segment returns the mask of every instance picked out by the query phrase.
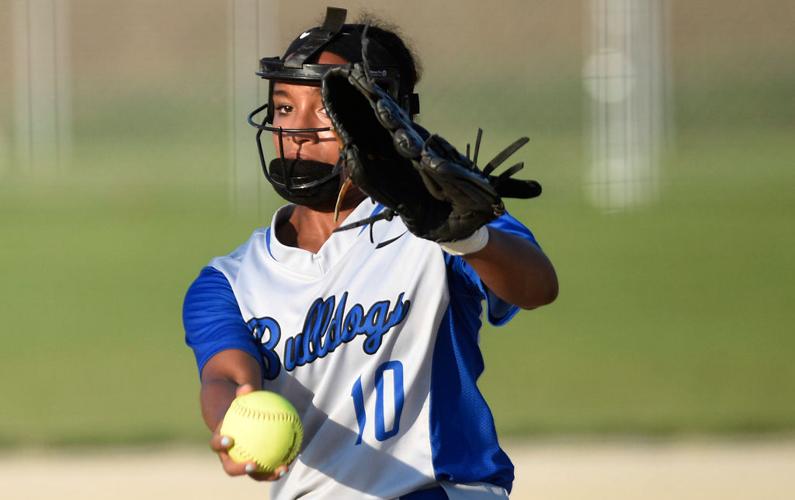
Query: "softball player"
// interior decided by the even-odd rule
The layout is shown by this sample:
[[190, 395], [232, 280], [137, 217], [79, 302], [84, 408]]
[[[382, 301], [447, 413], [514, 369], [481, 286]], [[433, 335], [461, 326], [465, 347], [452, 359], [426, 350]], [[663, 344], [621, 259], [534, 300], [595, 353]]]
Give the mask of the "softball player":
[[[344, 24], [345, 10], [329, 9], [324, 25], [302, 32], [281, 58], [263, 58], [259, 75], [270, 82], [269, 102], [252, 113], [258, 140], [269, 131], [279, 155], [268, 164], [259, 144], [265, 176], [289, 203], [276, 212], [267, 228], [255, 230], [249, 239], [229, 255], [212, 259], [188, 290], [184, 306], [185, 341], [194, 350], [201, 378], [201, 410], [213, 436], [211, 443], [228, 474], [273, 481], [271, 498], [388, 498], [429, 499], [507, 498], [513, 479], [513, 466], [498, 442], [491, 413], [475, 382], [484, 369], [478, 343], [483, 303], [488, 321], [499, 326], [509, 321], [520, 308], [530, 309], [552, 302], [558, 293], [555, 272], [528, 229], [507, 213], [488, 224], [475, 241], [445, 246], [414, 236], [399, 217], [390, 218], [359, 228], [334, 233], [335, 228], [379, 214], [385, 209], [354, 187], [337, 200], [345, 176], [339, 161], [340, 145], [324, 109], [319, 83], [328, 68], [361, 60], [361, 24]], [[230, 460], [226, 451], [231, 443], [216, 431], [236, 393], [262, 388], [280, 393], [294, 404], [304, 424], [304, 444], [296, 461], [264, 476]], [[411, 53], [395, 33], [370, 24], [368, 56], [372, 67], [381, 67], [395, 98], [409, 112], [416, 113], [418, 101], [413, 91], [419, 76]], [[261, 124], [254, 119], [260, 112], [267, 115]]]

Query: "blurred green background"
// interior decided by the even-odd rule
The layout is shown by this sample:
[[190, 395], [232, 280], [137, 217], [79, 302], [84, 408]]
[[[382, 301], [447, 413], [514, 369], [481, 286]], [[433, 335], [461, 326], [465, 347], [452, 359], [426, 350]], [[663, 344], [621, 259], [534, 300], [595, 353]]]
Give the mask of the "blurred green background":
[[[528, 166], [522, 174], [540, 179], [546, 191], [537, 201], [509, 203], [509, 210], [532, 228], [558, 269], [562, 294], [552, 306], [519, 315], [507, 328], [485, 330], [481, 340], [487, 367], [480, 384], [495, 413], [499, 429], [507, 435], [757, 435], [795, 430], [795, 308], [788, 303], [795, 297], [795, 53], [795, 4], [786, 0], [672, 1], [669, 6], [670, 132], [660, 163], [658, 199], [626, 210], [608, 211], [592, 206], [586, 195], [589, 102], [581, 82], [589, 27], [588, 2], [361, 2], [336, 0], [357, 15], [363, 6], [401, 26], [424, 62], [422, 123], [462, 146], [478, 126], [485, 128], [484, 158], [522, 134], [532, 141], [520, 154]], [[0, 446], [150, 443], [166, 441], [203, 442], [207, 436], [199, 415], [197, 374], [191, 352], [183, 343], [180, 308], [186, 288], [209, 258], [230, 252], [258, 226], [267, 225], [279, 201], [264, 184], [254, 206], [234, 209], [230, 168], [232, 134], [230, 106], [230, 2], [205, 0], [188, 2], [70, 0], [68, 6], [69, 104], [71, 148], [56, 168], [26, 166], [19, 151], [17, 27], [21, 1], [0, 0], [0, 394]], [[321, 17], [326, 2], [274, 2], [281, 46]]]

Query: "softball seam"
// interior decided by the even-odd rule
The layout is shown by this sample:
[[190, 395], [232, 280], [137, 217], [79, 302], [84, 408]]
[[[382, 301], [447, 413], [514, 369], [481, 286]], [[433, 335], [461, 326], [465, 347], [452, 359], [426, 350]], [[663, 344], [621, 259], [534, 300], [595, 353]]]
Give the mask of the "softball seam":
[[234, 401], [233, 405], [236, 411], [242, 416], [250, 418], [256, 418], [261, 420], [265, 420], [287, 422], [300, 424], [300, 419], [294, 415], [290, 415], [289, 413], [281, 412], [276, 413], [274, 412], [265, 412], [247, 407], [238, 401]]

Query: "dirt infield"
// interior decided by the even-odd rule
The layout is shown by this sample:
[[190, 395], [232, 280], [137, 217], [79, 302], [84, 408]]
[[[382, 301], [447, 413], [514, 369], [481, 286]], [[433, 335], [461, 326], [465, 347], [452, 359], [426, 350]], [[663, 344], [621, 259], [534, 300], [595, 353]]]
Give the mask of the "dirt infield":
[[[518, 472], [512, 499], [578, 500], [667, 499], [688, 500], [795, 499], [795, 441], [779, 442], [639, 444], [635, 443], [516, 443], [506, 446], [516, 465]], [[61, 500], [81, 499], [146, 500], [185, 498], [193, 500], [216, 499], [267, 499], [267, 486], [243, 479], [230, 479], [224, 476], [212, 455], [203, 449], [157, 450], [62, 453], [26, 451], [0, 454], [0, 483], [2, 498], [10, 500], [56, 499]]]

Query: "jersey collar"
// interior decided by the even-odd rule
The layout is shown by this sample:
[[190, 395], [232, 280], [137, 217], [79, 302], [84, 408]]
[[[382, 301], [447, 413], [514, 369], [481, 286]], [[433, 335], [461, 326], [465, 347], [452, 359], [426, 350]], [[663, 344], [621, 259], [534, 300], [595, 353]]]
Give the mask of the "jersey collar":
[[[317, 254], [300, 248], [288, 246], [279, 241], [275, 234], [274, 227], [289, 217], [294, 205], [286, 205], [277, 210], [265, 235], [265, 242], [268, 258], [272, 259], [296, 273], [309, 278], [318, 278], [324, 275], [338, 262], [344, 257], [357, 239], [361, 237], [368, 238], [366, 231], [355, 229], [332, 233], [328, 240], [323, 244]], [[354, 222], [376, 213], [383, 208], [368, 198], [360, 203], [345, 219], [342, 224]]]

